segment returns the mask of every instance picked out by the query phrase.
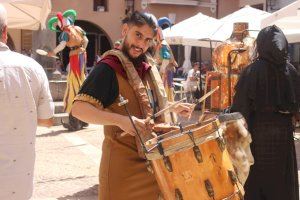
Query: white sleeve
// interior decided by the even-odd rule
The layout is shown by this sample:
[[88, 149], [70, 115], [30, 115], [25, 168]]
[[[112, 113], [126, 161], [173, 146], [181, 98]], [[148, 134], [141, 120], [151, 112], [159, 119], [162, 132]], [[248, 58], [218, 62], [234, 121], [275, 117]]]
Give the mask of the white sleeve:
[[54, 113], [54, 105], [52, 97], [50, 91], [48, 79], [43, 69], [40, 70], [40, 77], [39, 75], [41, 86], [40, 91], [38, 99], [37, 110], [37, 118], [40, 119], [48, 119], [53, 117]]
[[188, 73], [187, 79], [188, 78], [193, 77], [193, 70], [189, 70]]
[[65, 41], [61, 41], [63, 42], [59, 42], [61, 43], [54, 49], [53, 50], [54, 53], [56, 54], [61, 51], [66, 47], [66, 43], [68, 42]]

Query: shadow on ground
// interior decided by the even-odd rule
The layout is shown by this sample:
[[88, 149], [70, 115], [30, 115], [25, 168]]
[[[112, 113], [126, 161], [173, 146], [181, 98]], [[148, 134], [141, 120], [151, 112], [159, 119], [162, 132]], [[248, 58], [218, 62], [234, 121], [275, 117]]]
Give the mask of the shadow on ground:
[[67, 130], [59, 130], [57, 131], [52, 131], [48, 133], [35, 136], [39, 138], [46, 137], [51, 137], [56, 136], [61, 134], [71, 132]]
[[99, 184], [95, 185], [82, 191], [77, 192], [71, 195], [66, 196], [57, 198], [57, 200], [97, 200], [98, 198], [98, 185]]

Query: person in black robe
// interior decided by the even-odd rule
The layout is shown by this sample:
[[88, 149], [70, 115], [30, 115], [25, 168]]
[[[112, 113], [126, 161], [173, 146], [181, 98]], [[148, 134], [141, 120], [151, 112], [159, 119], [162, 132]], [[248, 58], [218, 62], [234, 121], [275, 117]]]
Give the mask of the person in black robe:
[[288, 62], [288, 43], [286, 38], [282, 31], [276, 26], [270, 26], [261, 30], [258, 35], [256, 43], [258, 56], [256, 60], [243, 71], [237, 84], [231, 112], [238, 112], [242, 113], [246, 120], [252, 137], [251, 149], [255, 162], [251, 168], [250, 173], [245, 185], [245, 200], [299, 200], [298, 176], [297, 165], [293, 135], [294, 130], [292, 120], [293, 116], [296, 116], [299, 111], [300, 93], [300, 79], [295, 68]]

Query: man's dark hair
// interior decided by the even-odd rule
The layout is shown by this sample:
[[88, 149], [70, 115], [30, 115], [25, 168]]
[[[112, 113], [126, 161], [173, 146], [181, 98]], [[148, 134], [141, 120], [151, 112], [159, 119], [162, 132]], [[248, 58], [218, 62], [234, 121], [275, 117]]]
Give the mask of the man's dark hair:
[[143, 13], [136, 11], [134, 11], [134, 12], [130, 14], [122, 20], [123, 25], [124, 24], [128, 24], [133, 25], [140, 27], [147, 24], [148, 26], [152, 28], [155, 35], [156, 35], [157, 31], [157, 24], [156, 20], [152, 14], [148, 13]]

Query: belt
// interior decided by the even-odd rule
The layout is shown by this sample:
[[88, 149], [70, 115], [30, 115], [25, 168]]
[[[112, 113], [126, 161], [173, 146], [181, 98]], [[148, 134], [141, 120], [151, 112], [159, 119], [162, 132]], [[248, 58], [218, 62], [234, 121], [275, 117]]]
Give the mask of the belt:
[[74, 50], [78, 49], [82, 47], [82, 45], [78, 46], [76, 46], [70, 47], [70, 50]]

